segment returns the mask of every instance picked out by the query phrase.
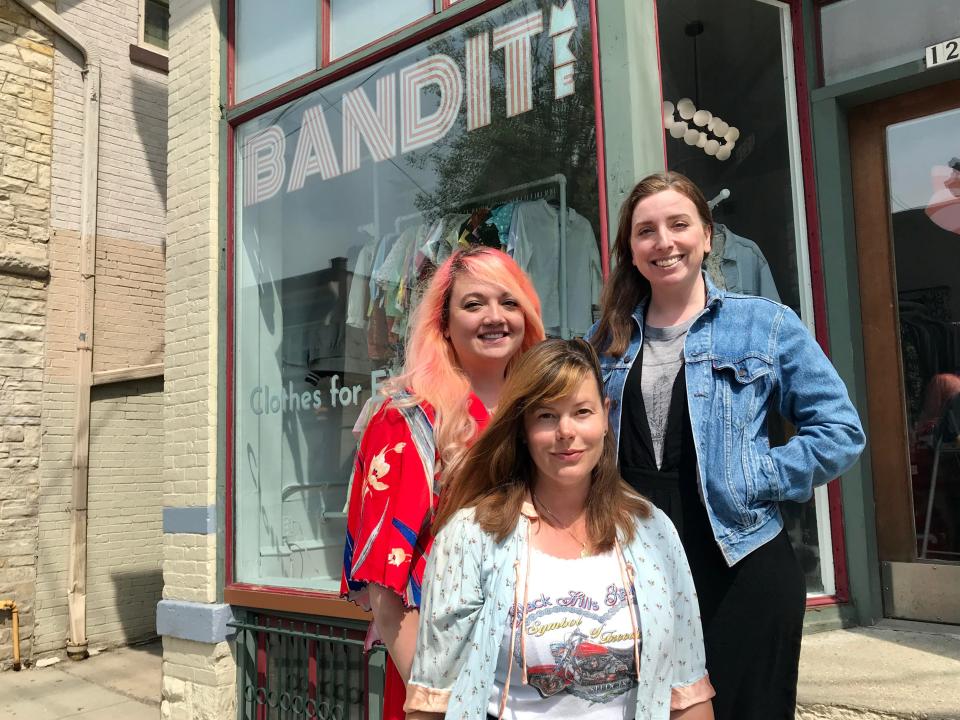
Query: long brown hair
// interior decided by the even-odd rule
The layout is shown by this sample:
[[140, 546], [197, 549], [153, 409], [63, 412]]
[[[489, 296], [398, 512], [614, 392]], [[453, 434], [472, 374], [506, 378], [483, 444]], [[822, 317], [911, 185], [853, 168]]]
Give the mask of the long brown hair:
[[637, 204], [648, 197], [667, 190], [675, 190], [693, 202], [704, 228], [709, 232], [712, 227], [712, 215], [703, 193], [689, 178], [679, 172], [664, 172], [649, 175], [635, 185], [621, 207], [614, 249], [615, 267], [604, 289], [601, 301], [601, 314], [597, 328], [590, 341], [599, 352], [618, 357], [622, 356], [628, 348], [634, 325], [632, 315], [637, 306], [651, 291], [649, 283], [633, 264], [631, 248], [632, 217]]
[[[435, 533], [461, 508], [476, 507], [476, 519], [481, 528], [500, 542], [516, 528], [522, 504], [533, 486], [537, 471], [527, 447], [524, 421], [526, 413], [541, 405], [551, 403], [575, 391], [585, 378], [592, 378], [602, 398], [602, 381], [596, 352], [587, 341], [554, 339], [542, 342], [523, 355], [506, 381], [495, 415], [476, 443], [469, 449], [445, 487], [433, 527]], [[628, 542], [633, 538], [635, 518], [649, 516], [650, 508], [646, 501], [632, 490], [621, 477], [616, 465], [613, 433], [607, 433], [599, 462], [594, 468], [586, 502], [586, 526], [591, 543], [601, 552], [611, 549], [618, 534]]]

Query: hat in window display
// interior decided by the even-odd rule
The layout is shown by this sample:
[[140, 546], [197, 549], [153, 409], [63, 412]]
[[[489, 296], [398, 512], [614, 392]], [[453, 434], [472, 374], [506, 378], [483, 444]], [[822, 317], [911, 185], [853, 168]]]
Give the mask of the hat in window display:
[[933, 187], [933, 192], [925, 210], [928, 217], [940, 227], [955, 234], [960, 234], [960, 158], [953, 158], [947, 166], [934, 166], [931, 170], [931, 180]]

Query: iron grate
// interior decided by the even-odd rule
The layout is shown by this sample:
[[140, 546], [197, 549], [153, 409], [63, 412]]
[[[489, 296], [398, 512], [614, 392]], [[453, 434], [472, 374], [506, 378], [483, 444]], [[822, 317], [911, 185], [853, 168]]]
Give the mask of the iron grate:
[[238, 720], [381, 720], [386, 654], [381, 645], [365, 652], [366, 624], [361, 622], [272, 613], [268, 614], [254, 610], [235, 609], [236, 620], [229, 625], [237, 631], [235, 640], [238, 672]]

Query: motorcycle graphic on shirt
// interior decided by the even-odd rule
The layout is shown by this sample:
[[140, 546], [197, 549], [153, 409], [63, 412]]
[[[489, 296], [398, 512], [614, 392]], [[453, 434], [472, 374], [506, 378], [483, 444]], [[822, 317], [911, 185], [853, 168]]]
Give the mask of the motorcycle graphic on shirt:
[[[628, 609], [621, 595], [618, 602], [601, 613], [599, 607], [561, 605], [562, 600], [528, 610], [526, 625], [528, 635], [536, 635], [550, 640], [549, 647], [553, 662], [529, 664], [527, 670], [528, 682], [544, 699], [565, 692], [590, 702], [608, 703], [637, 686], [632, 634], [622, 632], [623, 624], [614, 621], [619, 613], [628, 614]], [[516, 643], [515, 660], [520, 664], [519, 643]], [[620, 627], [622, 631], [608, 631], [612, 624]], [[556, 635], [563, 639], [553, 640]]]

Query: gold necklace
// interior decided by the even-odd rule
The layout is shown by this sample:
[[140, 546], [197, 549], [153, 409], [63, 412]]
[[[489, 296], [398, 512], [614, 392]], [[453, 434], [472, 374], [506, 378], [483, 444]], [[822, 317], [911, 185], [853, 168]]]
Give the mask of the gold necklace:
[[589, 554], [587, 544], [581, 540], [567, 527], [563, 527], [563, 524], [555, 514], [531, 491], [532, 498], [555, 523], [562, 530], [572, 537], [581, 547], [580, 558], [588, 557]]

